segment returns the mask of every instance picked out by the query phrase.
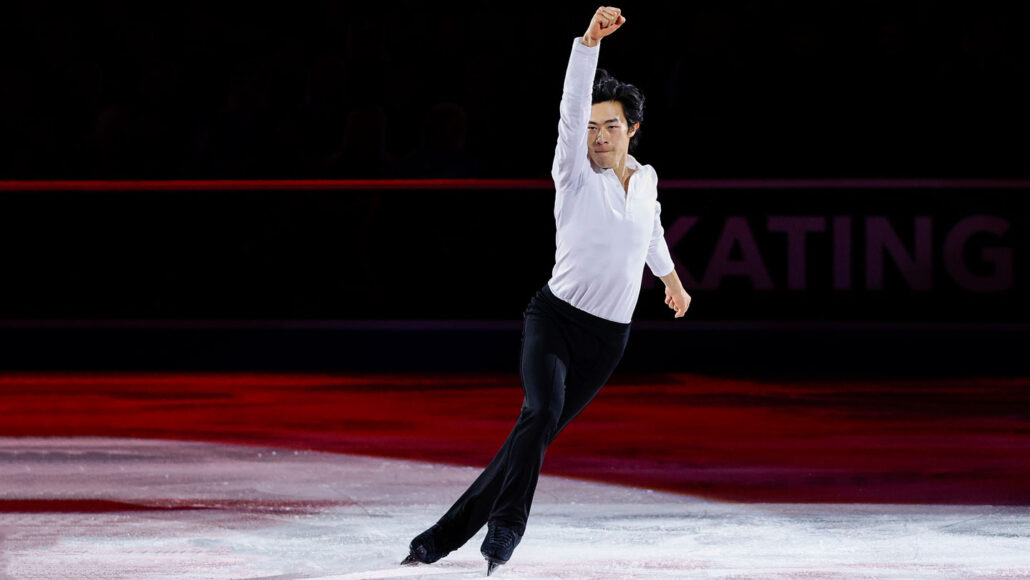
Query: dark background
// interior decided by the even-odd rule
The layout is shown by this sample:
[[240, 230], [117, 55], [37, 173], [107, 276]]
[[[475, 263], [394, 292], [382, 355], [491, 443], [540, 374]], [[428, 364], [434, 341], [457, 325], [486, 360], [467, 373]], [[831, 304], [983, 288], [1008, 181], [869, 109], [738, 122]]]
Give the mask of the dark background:
[[[641, 88], [649, 99], [636, 157], [658, 169], [665, 227], [688, 215], [700, 221], [672, 253], [700, 278], [730, 217], [746, 218], [773, 285], [759, 290], [748, 277], [726, 277], [718, 288], [689, 288], [695, 301], [686, 320], [671, 321], [659, 286], [643, 288], [626, 368], [761, 371], [815, 367], [836, 371], [1019, 371], [1030, 313], [1024, 260], [1030, 117], [1028, 9], [1013, 2], [626, 2], [627, 26], [602, 44], [600, 66]], [[597, 4], [580, 2], [509, 4], [303, 2], [277, 5], [235, 2], [19, 2], [5, 4], [0, 22], [0, 180], [427, 178], [549, 179], [564, 71], [573, 39], [584, 31]], [[214, 367], [337, 368], [511, 368], [524, 304], [549, 277], [554, 252], [553, 190], [407, 189], [402, 185], [385, 189], [290, 190], [44, 191], [15, 187], [0, 192], [0, 364], [6, 368]], [[854, 220], [853, 289], [832, 289], [830, 231], [809, 236], [807, 288], [788, 289], [786, 237], [765, 227], [776, 216], [849, 217]], [[931, 289], [913, 289], [899, 263], [885, 258], [884, 288], [866, 287], [863, 222], [887, 217], [905, 252], [916, 252], [915, 219], [933, 218]], [[963, 262], [980, 277], [992, 274], [984, 253], [1000, 247], [1012, 254], [1013, 285], [999, 292], [976, 292], [957, 286], [945, 273], [943, 239], [956, 223], [979, 214], [1006, 221], [1005, 235], [977, 233], [963, 249]], [[733, 180], [835, 178], [837, 184], [821, 188], [725, 186]], [[855, 186], [861, 178], [919, 178], [926, 186]], [[436, 321], [435, 326], [348, 327], [348, 321]], [[947, 186], [954, 179], [1011, 180], [1007, 186]], [[689, 185], [696, 179], [730, 180], [714, 187]], [[479, 320], [499, 323], [485, 327], [447, 325]], [[200, 321], [186, 330], [175, 321]]]
[[[0, 255], [7, 281], [0, 289], [0, 319], [411, 320], [519, 320], [529, 298], [549, 279], [554, 262], [553, 189], [399, 189], [382, 190], [242, 191], [17, 192], [0, 195], [0, 214], [8, 219], [0, 234]], [[1027, 192], [1020, 189], [819, 188], [811, 189], [665, 189], [660, 192], [666, 236], [678, 273], [694, 299], [686, 322], [771, 321], [775, 322], [1030, 324], [1027, 236], [1030, 215], [1018, 205]], [[1009, 225], [1002, 235], [985, 230], [972, 233], [956, 252], [966, 272], [988, 283], [983, 287], [964, 285], [949, 270], [947, 239], [959, 223], [975, 216], [991, 216]], [[661, 284], [645, 266], [634, 320], [672, 323]], [[802, 253], [789, 248], [787, 234], [769, 227], [770, 219], [821, 218], [824, 231], [808, 233]], [[847, 289], [835, 286], [834, 219], [842, 216], [851, 222]], [[900, 259], [878, 246], [870, 251], [868, 219], [887, 220], [902, 255]], [[727, 254], [717, 248], [726, 245], [730, 220], [746, 223], [747, 234], [735, 238]], [[789, 261], [804, 262], [803, 288], [791, 287]], [[929, 220], [930, 234], [919, 239], [915, 220]], [[678, 220], [697, 219], [684, 235], [676, 232]], [[881, 258], [877, 276], [868, 271], [873, 253]], [[1002, 266], [989, 257], [1000, 250], [1009, 254]], [[711, 274], [720, 264], [730, 271], [720, 278]]]
[[[55, 2], [24, 0], [5, 3], [0, 25], [0, 179], [102, 178], [515, 177], [548, 177], [562, 77], [572, 39], [584, 31], [597, 4], [582, 2], [523, 3], [371, 2]], [[638, 157], [655, 165], [662, 177], [1027, 176], [1027, 83], [1030, 37], [1025, 2], [819, 1], [720, 1], [623, 3], [629, 23], [602, 46], [601, 66], [642, 88], [649, 100]]]

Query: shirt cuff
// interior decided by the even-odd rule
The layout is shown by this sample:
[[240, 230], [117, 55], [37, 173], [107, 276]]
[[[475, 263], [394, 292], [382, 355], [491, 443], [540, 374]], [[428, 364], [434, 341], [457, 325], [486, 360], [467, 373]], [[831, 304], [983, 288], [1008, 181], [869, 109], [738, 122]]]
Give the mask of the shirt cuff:
[[664, 241], [663, 241], [655, 251], [647, 256], [646, 263], [656, 277], [660, 278], [673, 272], [675, 268], [675, 264]]
[[592, 47], [585, 45], [582, 41], [583, 36], [579, 36], [574, 39], [574, 50], [580, 50], [592, 54], [599, 52], [600, 43]]

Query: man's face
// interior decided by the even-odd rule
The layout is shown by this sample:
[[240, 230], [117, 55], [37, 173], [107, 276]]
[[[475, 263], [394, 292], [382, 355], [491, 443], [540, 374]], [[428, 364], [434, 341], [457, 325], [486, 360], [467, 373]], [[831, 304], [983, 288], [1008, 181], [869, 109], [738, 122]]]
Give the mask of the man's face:
[[630, 140], [637, 130], [639, 123], [629, 126], [624, 116], [622, 104], [617, 101], [607, 101], [593, 104], [588, 129], [588, 146], [590, 159], [601, 168], [611, 168], [624, 163], [627, 155]]

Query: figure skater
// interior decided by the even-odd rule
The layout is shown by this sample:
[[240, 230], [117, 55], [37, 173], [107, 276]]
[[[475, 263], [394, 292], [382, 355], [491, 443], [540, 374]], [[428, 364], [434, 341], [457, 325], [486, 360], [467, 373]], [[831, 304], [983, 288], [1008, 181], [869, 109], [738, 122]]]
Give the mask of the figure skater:
[[657, 175], [651, 165], [642, 165], [628, 152], [634, 146], [643, 115], [644, 97], [635, 86], [620, 82], [597, 67], [601, 40], [618, 30], [627, 20], [616, 7], [599, 7], [583, 36], [574, 40], [563, 87], [557, 143], [551, 172], [555, 184], [556, 256], [551, 278], [531, 299], [524, 313], [520, 373], [525, 398], [515, 427], [493, 460], [439, 521], [412, 540], [404, 564], [433, 563], [463, 545], [485, 525], [489, 528], [480, 551], [488, 562], [487, 574], [508, 561], [523, 536], [546, 449], [558, 433], [599, 393], [623, 355], [639, 293], [644, 263], [665, 283], [665, 302], [678, 319], [686, 313], [691, 299], [677, 276], [664, 236], [657, 193]]

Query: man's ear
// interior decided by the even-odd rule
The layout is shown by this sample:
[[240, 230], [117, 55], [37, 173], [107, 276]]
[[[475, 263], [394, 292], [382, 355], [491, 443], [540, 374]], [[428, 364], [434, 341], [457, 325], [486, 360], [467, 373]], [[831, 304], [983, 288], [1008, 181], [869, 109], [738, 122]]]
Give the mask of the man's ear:
[[640, 124], [638, 121], [637, 123], [633, 124], [628, 133], [628, 137], [633, 137], [638, 129]]

